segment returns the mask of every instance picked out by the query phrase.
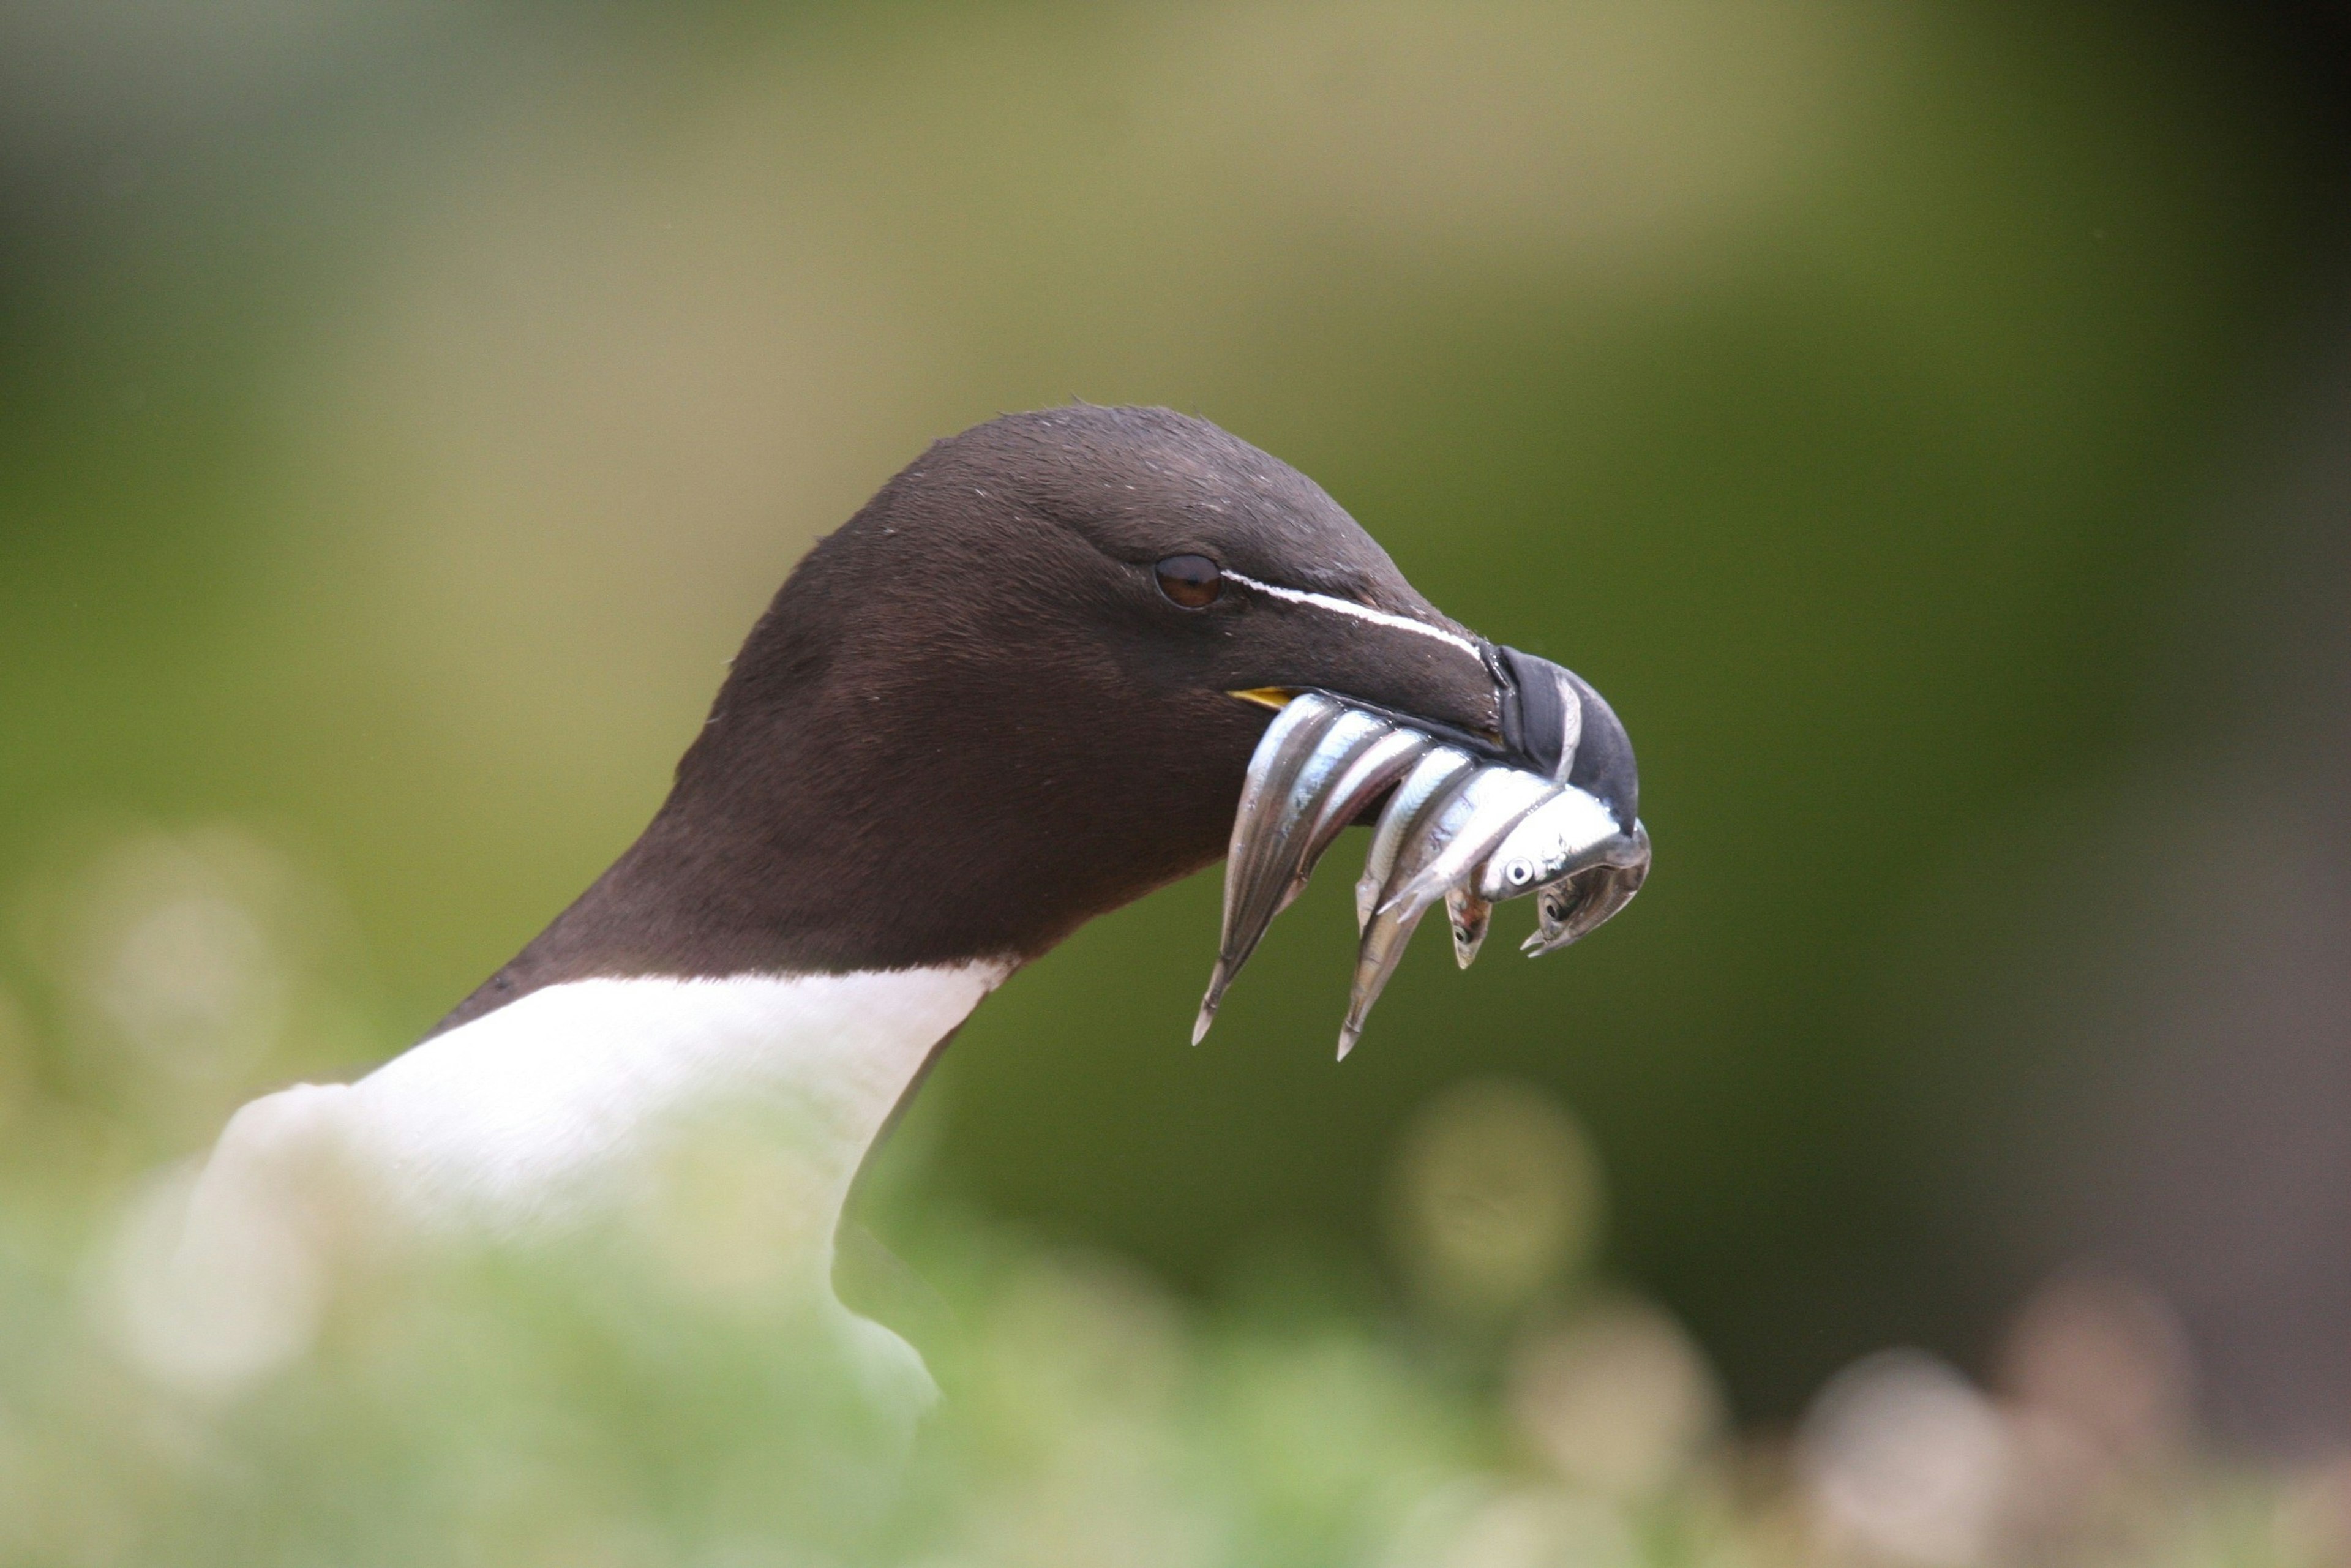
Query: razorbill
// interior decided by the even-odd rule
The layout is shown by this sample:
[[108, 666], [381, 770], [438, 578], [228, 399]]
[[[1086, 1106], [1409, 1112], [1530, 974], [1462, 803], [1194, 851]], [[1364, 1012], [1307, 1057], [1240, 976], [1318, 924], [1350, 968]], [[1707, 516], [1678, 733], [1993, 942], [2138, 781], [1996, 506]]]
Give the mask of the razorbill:
[[1636, 780], [1622, 727], [1590, 688], [1514, 680], [1519, 661], [1435, 609], [1345, 511], [1308, 477], [1212, 424], [1162, 409], [1075, 406], [1002, 417], [935, 444], [800, 561], [748, 635], [650, 826], [585, 893], [414, 1047], [351, 1084], [298, 1086], [251, 1103], [232, 1118], [193, 1187], [173, 1266], [201, 1302], [187, 1332], [220, 1336], [214, 1364], [239, 1373], [236, 1313], [253, 1249], [311, 1232], [324, 1166], [380, 1220], [415, 1234], [516, 1240], [561, 1235], [626, 1202], [654, 1163], [715, 1110], [745, 1105], [780, 1114], [801, 1133], [808, 1246], [789, 1264], [808, 1293], [885, 1382], [928, 1386], [911, 1348], [839, 1306], [829, 1283], [840, 1210], [866, 1152], [943, 1043], [996, 985], [1083, 924], [1223, 855], [1247, 768], [1280, 694], [1315, 689], [1552, 773], [1564, 729], [1579, 737], [1575, 780], [1632, 831]]

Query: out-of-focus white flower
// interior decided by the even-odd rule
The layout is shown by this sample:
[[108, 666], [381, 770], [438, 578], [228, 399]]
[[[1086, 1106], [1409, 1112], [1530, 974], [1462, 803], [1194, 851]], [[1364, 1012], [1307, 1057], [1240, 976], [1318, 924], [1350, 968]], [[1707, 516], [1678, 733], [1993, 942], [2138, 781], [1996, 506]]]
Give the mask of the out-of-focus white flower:
[[215, 826], [174, 832], [144, 831], [118, 837], [78, 862], [27, 883], [15, 902], [16, 933], [55, 990], [66, 1059], [75, 1073], [92, 1076], [118, 1105], [134, 1110], [183, 1145], [272, 1077], [267, 1064], [281, 1046], [298, 1040], [309, 1058], [350, 1046], [349, 1016], [316, 983], [321, 962], [348, 944], [343, 921], [332, 895], [276, 848], [239, 827]]
[[231, 896], [215, 891], [158, 887], [154, 903], [134, 909], [95, 954], [88, 979], [95, 1006], [154, 1066], [178, 1078], [192, 1075], [233, 1051], [246, 1056], [276, 1032], [282, 1010], [284, 981], [276, 954], [251, 909]]
[[1553, 1098], [1531, 1085], [1485, 1080], [1456, 1087], [1425, 1108], [1406, 1133], [1397, 1168], [1394, 1207], [1397, 1242], [1412, 1281], [1425, 1299], [1450, 1316], [1488, 1319], [1518, 1311], [1543, 1286], [1585, 1262], [1597, 1242], [1603, 1205], [1599, 1164], [1581, 1129]]
[[1611, 1497], [1631, 1500], [1649, 1496], [1676, 1479], [1721, 1430], [1724, 1403], [1702, 1354], [1673, 1318], [1649, 1303], [1622, 1299], [1589, 1310], [1563, 1327], [1530, 1341], [1514, 1360], [1509, 1388], [1509, 1405], [1520, 1430], [1566, 1480]]
[[149, 833], [123, 839], [82, 872], [70, 895], [63, 961], [77, 1000], [136, 1054], [140, 1067], [182, 1083], [200, 1082], [246, 1068], [268, 1047], [284, 1023], [289, 982], [286, 962], [269, 928], [289, 897], [294, 878], [280, 858], [249, 836], [229, 829], [177, 835]]
[[1840, 1373], [1820, 1392], [1804, 1421], [1800, 1438], [1800, 1463], [1818, 1522], [1830, 1539], [1877, 1556], [1933, 1568], [1959, 1568], [1984, 1561], [1998, 1540], [2011, 1478], [2011, 1440], [2007, 1426], [1993, 1405], [1949, 1365], [1919, 1351], [1893, 1350], [1868, 1356]]

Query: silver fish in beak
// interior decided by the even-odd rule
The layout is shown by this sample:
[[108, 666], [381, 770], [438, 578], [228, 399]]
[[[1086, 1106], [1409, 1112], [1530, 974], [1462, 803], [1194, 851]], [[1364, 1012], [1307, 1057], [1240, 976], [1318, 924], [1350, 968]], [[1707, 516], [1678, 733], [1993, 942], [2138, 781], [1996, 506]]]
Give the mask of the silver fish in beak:
[[[1303, 890], [1314, 860], [1345, 824], [1341, 811], [1351, 796], [1359, 809], [1401, 766], [1405, 751], [1426, 746], [1425, 737], [1399, 736], [1395, 723], [1308, 693], [1287, 705], [1275, 723], [1284, 730], [1278, 745], [1262, 744], [1255, 756], [1228, 861], [1241, 873], [1228, 877], [1218, 961], [1195, 1027], [1195, 1043], [1204, 1037], [1225, 992], [1275, 917]], [[1287, 727], [1282, 722], [1302, 706], [1306, 714]]]
[[1580, 870], [1583, 859], [1623, 836], [1610, 810], [1586, 792], [1571, 787], [1561, 789], [1512, 826], [1480, 867], [1474, 884], [1478, 895], [1494, 903], [1522, 895]]
[[1364, 869], [1354, 889], [1359, 931], [1367, 930], [1405, 840], [1420, 828], [1430, 808], [1478, 767], [1476, 759], [1454, 747], [1437, 746], [1426, 752], [1395, 792], [1376, 825]]
[[1460, 782], [1437, 795], [1402, 834], [1394, 862], [1362, 935], [1350, 1003], [1337, 1049], [1341, 1060], [1352, 1050], [1370, 1009], [1395, 970], [1421, 919], [1553, 785], [1529, 773], [1500, 767], [1473, 768]]
[[1367, 807], [1437, 747], [1428, 736], [1406, 728], [1395, 728], [1366, 748], [1348, 768], [1334, 785], [1318, 810], [1301, 870], [1283, 903], [1284, 907], [1302, 891], [1313, 864], [1344, 828], [1356, 820]]
[[1570, 786], [1539, 807], [1513, 827], [1478, 872], [1475, 895], [1496, 902], [1537, 891], [1540, 927], [1522, 948], [1531, 956], [1565, 946], [1596, 928], [1630, 901], [1646, 877], [1651, 853], [1646, 828], [1636, 821], [1630, 834], [1621, 831], [1612, 811], [1586, 792]]
[[1268, 808], [1275, 800], [1288, 800], [1299, 773], [1330, 728], [1347, 710], [1337, 703], [1312, 692], [1297, 695], [1280, 709], [1251, 757], [1228, 851], [1219, 954], [1194, 1030], [1195, 1045], [1206, 1035], [1232, 977], [1255, 944], [1256, 935], [1240, 939], [1244, 911], [1259, 902], [1268, 843], [1279, 826], [1280, 815]]
[[1630, 835], [1618, 835], [1579, 857], [1573, 868], [1541, 886], [1537, 894], [1539, 929], [1522, 944], [1522, 951], [1533, 957], [1570, 945], [1599, 927], [1628, 904], [1646, 880], [1652, 857], [1646, 828], [1636, 820]]
[[1548, 780], [1515, 768], [1489, 767], [1480, 768], [1461, 791], [1468, 814], [1440, 841], [1412, 877], [1383, 894], [1380, 907], [1411, 902], [1426, 905], [1444, 896], [1447, 891], [1469, 881], [1474, 872], [1522, 819], [1560, 789]]
[[1457, 965], [1465, 971], [1475, 960], [1489, 928], [1492, 904], [1467, 889], [1457, 887], [1447, 892], [1446, 902]]
[[[1371, 712], [1323, 693], [1307, 692], [1287, 701], [1253, 754], [1230, 841], [1219, 954], [1194, 1031], [1195, 1044], [1207, 1034], [1225, 992], [1275, 917], [1295, 899], [1328, 845], [1385, 793], [1356, 894], [1360, 949], [1337, 1053], [1345, 1058], [1427, 910], [1445, 904], [1457, 964], [1467, 969], [1483, 944], [1496, 904], [1535, 894], [1539, 926], [1521, 949], [1535, 956], [1575, 942], [1620, 911], [1640, 888], [1651, 862], [1647, 832], [1631, 815], [1635, 781], [1622, 727], [1581, 678], [1547, 663], [1505, 649], [1499, 655], [1522, 694], [1500, 744], [1460, 732], [1439, 739], [1395, 712]], [[1540, 771], [1479, 754], [1534, 760]]]

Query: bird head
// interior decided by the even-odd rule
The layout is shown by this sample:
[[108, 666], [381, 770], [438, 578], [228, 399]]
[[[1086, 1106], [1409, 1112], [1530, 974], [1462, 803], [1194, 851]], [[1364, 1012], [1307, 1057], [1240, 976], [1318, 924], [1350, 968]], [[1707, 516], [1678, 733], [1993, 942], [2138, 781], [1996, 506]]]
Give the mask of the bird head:
[[1632, 751], [1607, 705], [1567, 671], [1487, 642], [1433, 606], [1341, 506], [1299, 471], [1204, 421], [1161, 409], [1074, 406], [999, 418], [935, 444], [802, 559], [748, 636], [653, 825], [602, 881], [510, 967], [528, 986], [611, 968], [682, 974], [832, 971], [1038, 956], [1088, 919], [1212, 862], [1223, 853], [1249, 758], [1275, 706], [1313, 690], [1380, 711], [1470, 749], [1579, 782], [1630, 828], [1635, 806]]

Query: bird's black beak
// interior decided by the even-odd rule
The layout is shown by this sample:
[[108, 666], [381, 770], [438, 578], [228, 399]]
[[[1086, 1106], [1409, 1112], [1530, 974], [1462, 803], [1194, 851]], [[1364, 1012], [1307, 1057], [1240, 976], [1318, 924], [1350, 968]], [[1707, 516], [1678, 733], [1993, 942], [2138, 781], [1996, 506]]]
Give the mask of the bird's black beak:
[[1489, 643], [1484, 653], [1496, 685], [1505, 760], [1588, 793], [1606, 807], [1623, 832], [1630, 835], [1637, 820], [1638, 775], [1629, 737], [1609, 704], [1583, 678], [1552, 662], [1504, 646]]
[[1612, 708], [1583, 678], [1555, 664], [1509, 647], [1489, 644], [1486, 654], [1498, 685], [1504, 743], [1517, 763], [1593, 797], [1615, 822], [1618, 833], [1591, 845], [1539, 897], [1539, 928], [1524, 946], [1531, 955], [1569, 946], [1599, 927], [1628, 904], [1646, 880], [1652, 861], [1649, 837], [1637, 817], [1638, 776], [1629, 737]]

